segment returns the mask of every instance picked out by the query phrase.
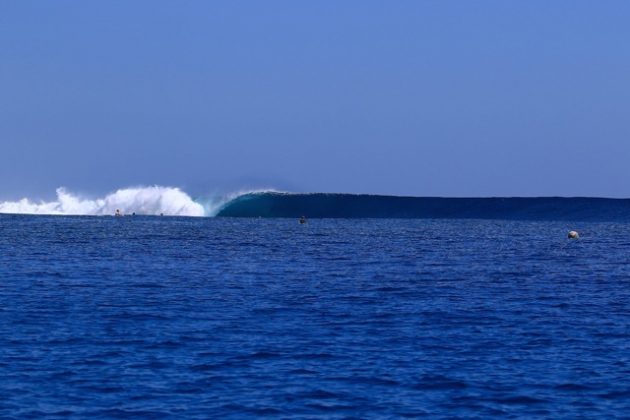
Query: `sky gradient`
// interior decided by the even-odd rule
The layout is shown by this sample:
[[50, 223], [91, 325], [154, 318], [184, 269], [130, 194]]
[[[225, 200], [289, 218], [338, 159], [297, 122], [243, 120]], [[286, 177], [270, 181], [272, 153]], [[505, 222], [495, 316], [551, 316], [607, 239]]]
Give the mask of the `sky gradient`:
[[122, 187], [155, 184], [181, 187], [195, 196], [263, 186], [295, 191], [370, 193], [427, 196], [583, 196], [630, 197], [630, 1], [447, 1], [116, 1], [0, 1], [0, 199], [50, 198], [59, 185], [80, 193], [99, 194]]

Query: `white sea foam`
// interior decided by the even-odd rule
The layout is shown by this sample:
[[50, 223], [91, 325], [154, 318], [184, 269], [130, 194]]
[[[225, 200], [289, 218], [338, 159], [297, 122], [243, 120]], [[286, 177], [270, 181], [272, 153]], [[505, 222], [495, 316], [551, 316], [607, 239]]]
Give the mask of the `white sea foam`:
[[154, 215], [209, 217], [215, 216], [221, 209], [231, 201], [243, 195], [270, 192], [283, 192], [273, 189], [254, 189], [242, 190], [225, 195], [193, 200], [188, 194], [178, 188], [157, 186], [120, 189], [101, 198], [93, 199], [81, 197], [68, 191], [62, 187], [56, 190], [57, 198], [53, 201], [44, 201], [36, 202], [26, 198], [16, 201], [10, 201], [0, 202], [0, 213], [19, 214], [64, 215], [114, 215], [116, 210], [120, 210], [123, 214]]
[[49, 202], [34, 202], [25, 198], [18, 201], [12, 201], [0, 202], [0, 213], [27, 214], [74, 215], [113, 215], [118, 208], [123, 214], [155, 215], [188, 216], [206, 216], [206, 210], [203, 205], [196, 202], [186, 193], [177, 188], [157, 186], [120, 189], [102, 198], [94, 199], [83, 198], [68, 192], [63, 188], [56, 189], [57, 199]]

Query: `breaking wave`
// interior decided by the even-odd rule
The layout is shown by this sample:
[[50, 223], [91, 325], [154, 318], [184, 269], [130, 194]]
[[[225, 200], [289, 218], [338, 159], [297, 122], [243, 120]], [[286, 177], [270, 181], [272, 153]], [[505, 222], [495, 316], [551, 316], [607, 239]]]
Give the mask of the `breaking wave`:
[[25, 214], [70, 215], [113, 215], [118, 209], [124, 214], [152, 215], [189, 216], [201, 217], [207, 215], [207, 210], [203, 205], [196, 202], [186, 193], [177, 188], [157, 186], [144, 187], [120, 189], [102, 198], [94, 199], [83, 198], [69, 192], [63, 188], [58, 188], [56, 192], [57, 196], [56, 200], [47, 202], [34, 202], [26, 198], [16, 201], [10, 201], [0, 202], [0, 213]]
[[310, 193], [304, 194], [283, 192], [272, 190], [245, 190], [222, 196], [194, 199], [179, 188], [158, 186], [120, 189], [101, 198], [92, 199], [79, 196], [61, 188], [57, 189], [57, 200], [36, 202], [25, 198], [21, 200], [0, 202], [0, 213], [55, 215], [114, 215], [118, 209], [123, 214], [207, 217], [285, 217], [296, 218], [303, 215], [310, 218], [463, 218], [523, 220], [630, 221], [630, 199], [537, 197], [533, 198], [461, 198], [405, 197], [369, 195]]
[[543, 220], [600, 221], [630, 221], [630, 199], [614, 199], [581, 197], [569, 198], [553, 197], [469, 198], [408, 197], [369, 195], [312, 193], [306, 194], [294, 194], [267, 192], [243, 194], [231, 200], [221, 207], [216, 215], [220, 217], [284, 217], [297, 218], [303, 215], [310, 218], [420, 218], [443, 219], [472, 219]]

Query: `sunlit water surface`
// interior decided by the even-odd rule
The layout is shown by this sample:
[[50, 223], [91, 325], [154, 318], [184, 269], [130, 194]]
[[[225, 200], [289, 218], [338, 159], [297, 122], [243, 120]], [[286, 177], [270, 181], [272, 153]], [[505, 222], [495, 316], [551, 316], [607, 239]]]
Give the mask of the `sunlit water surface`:
[[[0, 417], [104, 418], [121, 416], [187, 418], [273, 416], [287, 418], [474, 417], [623, 417], [630, 413], [630, 224], [454, 220], [311, 220], [303, 226], [292, 219], [235, 219], [0, 216]], [[568, 229], [580, 230], [580, 241], [566, 239]]]

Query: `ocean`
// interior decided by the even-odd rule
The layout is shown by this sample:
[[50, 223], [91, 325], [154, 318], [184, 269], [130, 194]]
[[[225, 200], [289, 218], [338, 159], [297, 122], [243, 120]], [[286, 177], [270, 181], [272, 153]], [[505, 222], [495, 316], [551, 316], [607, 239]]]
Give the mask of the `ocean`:
[[[0, 215], [0, 418], [8, 418], [332, 418], [628, 418], [630, 407], [630, 223], [621, 221], [537, 221], [481, 219], [311, 219], [301, 226], [295, 218], [210, 218], [142, 216], [127, 217]], [[567, 240], [567, 230], [579, 230], [580, 240]]]

